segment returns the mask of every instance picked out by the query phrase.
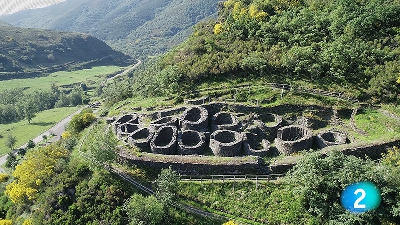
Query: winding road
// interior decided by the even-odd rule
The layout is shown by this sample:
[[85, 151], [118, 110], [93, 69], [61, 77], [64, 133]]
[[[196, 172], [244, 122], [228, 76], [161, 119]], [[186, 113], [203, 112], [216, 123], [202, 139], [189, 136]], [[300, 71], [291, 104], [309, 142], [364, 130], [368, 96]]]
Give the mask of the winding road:
[[[54, 136], [50, 141], [50, 142], [54, 142], [60, 139], [61, 135], [65, 130], [66, 125], [67, 125], [74, 115], [75, 115], [81, 112], [81, 111], [88, 106], [81, 108], [72, 114], [62, 120], [45, 132], [41, 134], [32, 140], [36, 143], [36, 144], [42, 141], [43, 141], [43, 136], [49, 136], [54, 135]], [[119, 77], [127, 74], [134, 69], [139, 66], [142, 62], [141, 60], [138, 60], [138, 62], [124, 71], [112, 77], [107, 79], [107, 81], [109, 81], [117, 77]], [[0, 173], [5, 173], [4, 169], [2, 167], [6, 162], [8, 154], [5, 155], [1, 157], [0, 158]], [[26, 144], [23, 145], [18, 148], [24, 148], [28, 145]]]

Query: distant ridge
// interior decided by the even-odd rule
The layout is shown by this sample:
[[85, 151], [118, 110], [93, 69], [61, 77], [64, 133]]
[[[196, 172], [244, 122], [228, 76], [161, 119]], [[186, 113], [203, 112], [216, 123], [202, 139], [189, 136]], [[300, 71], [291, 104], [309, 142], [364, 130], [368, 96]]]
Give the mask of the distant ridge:
[[40, 8], [46, 7], [66, 0], [19, 0], [9, 1], [3, 0], [1, 1], [0, 2], [0, 15], [5, 15], [15, 13], [19, 11], [24, 10]]
[[4, 23], [0, 21], [0, 80], [27, 77], [32, 77], [59, 70], [70, 69], [96, 65], [126, 65], [131, 62], [131, 58], [119, 52], [115, 51], [102, 41], [86, 34], [80, 34], [68, 32], [55, 31], [39, 29], [32, 29], [20, 28], [2, 24]]
[[219, 0], [193, 0], [189, 1], [175, 0], [117, 0], [113, 1], [105, 0], [69, 0], [45, 8], [23, 11], [10, 15], [0, 17], [0, 19], [19, 27], [51, 29], [84, 33], [92, 35], [104, 41], [111, 46], [130, 55], [137, 57], [145, 57], [164, 52], [176, 44], [180, 43], [188, 37], [192, 31], [193, 25], [200, 21], [211, 16], [216, 17], [217, 7]]

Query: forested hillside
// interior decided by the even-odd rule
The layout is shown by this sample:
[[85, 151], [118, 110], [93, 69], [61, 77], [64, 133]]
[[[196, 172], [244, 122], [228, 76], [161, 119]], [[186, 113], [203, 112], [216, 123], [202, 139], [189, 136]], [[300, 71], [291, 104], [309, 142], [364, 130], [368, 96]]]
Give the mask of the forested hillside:
[[42, 74], [44, 72], [50, 72], [63, 69], [67, 69], [73, 66], [81, 66], [87, 64], [115, 64], [127, 64], [130, 57], [115, 51], [105, 43], [91, 36], [84, 34], [36, 29], [28, 29], [9, 26], [0, 26], [0, 80], [5, 79], [12, 79], [26, 77], [30, 77]]
[[179, 43], [189, 36], [191, 32], [191, 27], [199, 21], [216, 13], [218, 0], [195, 0], [191, 1], [173, 0], [120, 0], [114, 1], [100, 0], [96, 1], [84, 0], [68, 0], [62, 3], [45, 8], [25, 11], [11, 15], [0, 17], [3, 20], [17, 26], [73, 31], [90, 34], [104, 41], [114, 48], [118, 49], [137, 57], [143, 57], [163, 52], [172, 46]]
[[151, 88], [157, 78], [165, 75], [179, 81], [182, 87], [182, 82], [188, 85], [201, 83], [205, 81], [230, 79], [234, 77], [261, 78], [268, 82], [283, 82], [306, 81], [338, 91], [351, 92], [356, 97], [362, 100], [371, 99], [375, 101], [397, 101], [399, 92], [400, 52], [400, 2], [384, 0], [361, 1], [355, 0], [324, 1], [272, 0], [268, 1], [254, 0], [229, 0], [222, 3], [218, 19], [198, 24], [190, 38], [163, 57], [157, 65], [158, 72], [153, 68], [143, 75], [149, 88], [148, 92], [152, 92]]

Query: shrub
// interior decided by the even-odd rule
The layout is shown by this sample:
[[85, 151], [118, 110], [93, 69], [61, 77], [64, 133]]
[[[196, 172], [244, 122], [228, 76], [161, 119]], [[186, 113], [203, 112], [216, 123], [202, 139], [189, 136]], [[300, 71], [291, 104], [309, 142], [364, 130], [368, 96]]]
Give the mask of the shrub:
[[8, 181], [9, 177], [7, 174], [0, 174], [0, 183]]

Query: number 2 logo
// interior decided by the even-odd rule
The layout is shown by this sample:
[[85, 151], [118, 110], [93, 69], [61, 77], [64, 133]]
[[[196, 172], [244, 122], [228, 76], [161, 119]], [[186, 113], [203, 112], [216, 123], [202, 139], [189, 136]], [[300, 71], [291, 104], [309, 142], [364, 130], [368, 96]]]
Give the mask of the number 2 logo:
[[364, 204], [360, 204], [362, 205], [358, 204], [366, 197], [366, 192], [362, 189], [358, 189], [353, 193], [356, 195], [358, 195], [358, 193], [361, 193], [361, 196], [359, 198], [358, 197], [354, 203], [354, 208], [357, 209], [362, 209], [366, 208], [366, 205]]
[[341, 197], [341, 203], [344, 208], [352, 213], [363, 213], [369, 211], [374, 210], [380, 206], [381, 200], [380, 192], [376, 186], [373, 183], [365, 181], [366, 182], [360, 182], [351, 184], [345, 188], [342, 192]]

